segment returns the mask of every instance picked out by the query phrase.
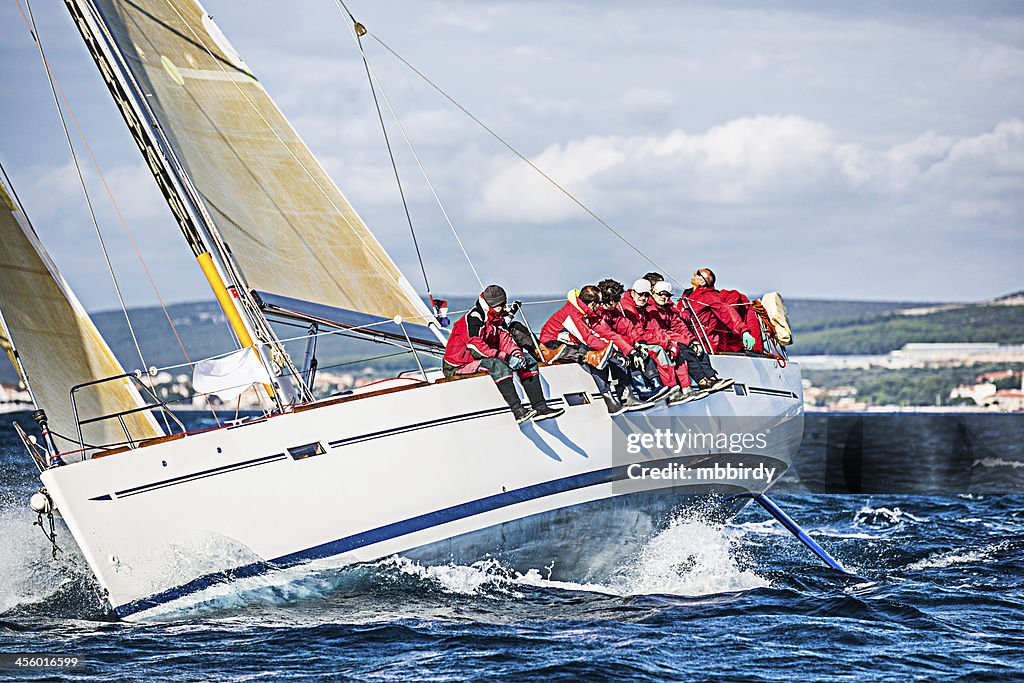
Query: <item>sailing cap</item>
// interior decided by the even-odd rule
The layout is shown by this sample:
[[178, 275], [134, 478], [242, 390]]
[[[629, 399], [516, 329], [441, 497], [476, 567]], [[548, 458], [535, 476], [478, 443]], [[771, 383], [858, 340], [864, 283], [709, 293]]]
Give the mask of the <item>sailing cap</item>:
[[658, 282], [653, 286], [653, 290], [655, 293], [666, 292], [671, 293], [672, 287], [670, 283], [664, 280]]
[[481, 296], [486, 303], [493, 308], [500, 305], [505, 305], [507, 301], [507, 296], [504, 289], [498, 285], [492, 284], [485, 288]]
[[642, 278], [635, 281], [632, 286], [632, 290], [638, 293], [651, 293], [651, 285], [649, 281]]

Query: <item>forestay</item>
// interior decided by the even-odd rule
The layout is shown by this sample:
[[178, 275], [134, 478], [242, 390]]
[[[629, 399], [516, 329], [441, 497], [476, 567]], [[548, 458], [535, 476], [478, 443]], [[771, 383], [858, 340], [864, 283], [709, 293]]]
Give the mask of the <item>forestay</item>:
[[[73, 385], [124, 374], [123, 369], [42, 246], [26, 217], [11, 199], [13, 193], [0, 181], [0, 306], [11, 337], [39, 405], [47, 411], [51, 430], [76, 440], [78, 433], [69, 393]], [[128, 411], [145, 405], [138, 392], [128, 379], [124, 379], [83, 389], [75, 395], [81, 420]], [[84, 425], [82, 435], [86, 444], [103, 445], [126, 442], [126, 435], [116, 418]], [[162, 436], [163, 432], [149, 410], [128, 414], [123, 418], [132, 438], [138, 440]], [[57, 446], [63, 450], [74, 448], [68, 440], [57, 439]], [[14, 363], [8, 340], [3, 345]]]
[[389, 318], [396, 315], [425, 324], [430, 314], [420, 298], [205, 11], [193, 0], [95, 0], [93, 4], [137, 81], [178, 158], [195, 185], [222, 238], [228, 244], [251, 288], [284, 296]]

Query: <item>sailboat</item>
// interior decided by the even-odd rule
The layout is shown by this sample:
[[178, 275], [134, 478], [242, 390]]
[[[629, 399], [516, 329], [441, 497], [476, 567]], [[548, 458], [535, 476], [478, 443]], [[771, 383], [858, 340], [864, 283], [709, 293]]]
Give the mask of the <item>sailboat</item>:
[[[422, 563], [469, 563], [491, 556], [519, 572], [542, 568], [551, 579], [586, 581], [606, 576], [681, 512], [699, 505], [726, 519], [766, 492], [787, 471], [801, 439], [802, 391], [799, 366], [768, 355], [715, 355], [715, 367], [737, 383], [700, 401], [610, 418], [592, 377], [573, 362], [544, 366], [541, 375], [548, 404], [566, 410], [558, 419], [519, 425], [488, 375], [446, 378], [419, 363], [420, 355], [437, 357], [447, 338], [437, 319], [312, 154], [205, 10], [194, 0], [66, 0], [66, 5], [238, 341], [237, 351], [196, 367], [215, 391], [234, 382], [262, 391], [271, 406], [262, 416], [190, 434], [146, 385], [146, 372], [124, 372], [48, 256], [9, 186], [4, 186], [0, 231], [3, 331], [12, 343], [11, 358], [34, 395], [36, 428], [22, 437], [42, 473], [36, 511], [61, 516], [99, 583], [106, 607], [120, 617], [135, 618], [228, 581], [307, 563], [354, 564], [399, 554]], [[309, 389], [309, 366], [296, 367], [270, 323], [285, 320], [407, 348], [420, 368], [343, 396], [315, 399]], [[676, 440], [661, 438], [672, 427]]]

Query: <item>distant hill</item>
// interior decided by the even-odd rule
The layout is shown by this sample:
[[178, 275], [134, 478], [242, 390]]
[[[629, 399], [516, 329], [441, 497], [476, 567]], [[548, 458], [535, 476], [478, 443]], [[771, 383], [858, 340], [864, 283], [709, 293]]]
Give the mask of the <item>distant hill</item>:
[[909, 309], [899, 309], [847, 318], [802, 320], [797, 312], [793, 312], [795, 343], [791, 352], [801, 355], [832, 354], [884, 354], [913, 342], [994, 342], [1004, 344], [1024, 344], [1024, 305], [1014, 305], [1005, 298], [981, 304], [938, 305], [928, 309], [918, 304]]
[[802, 337], [807, 333], [840, 326], [875, 321], [890, 315], [921, 308], [949, 305], [938, 303], [822, 300], [812, 299], [786, 299], [786, 305], [794, 331]]
[[[1024, 343], [1024, 291], [981, 304], [960, 304], [790, 299], [786, 301], [797, 342], [791, 349], [794, 354], [880, 354], [896, 349], [909, 342], [948, 342], [952, 341]], [[197, 360], [234, 349], [233, 337], [219, 308], [213, 300], [170, 305], [167, 309], [190, 359]], [[379, 369], [396, 370], [416, 368], [415, 361], [398, 349], [332, 335], [317, 343], [320, 367], [361, 369], [368, 365]], [[135, 308], [129, 312], [147, 363], [161, 368], [187, 362], [163, 311], [159, 307]], [[131, 370], [142, 366], [121, 310], [93, 313], [93, 320], [125, 368]], [[550, 303], [525, 307], [535, 331], [561, 303]], [[451, 297], [452, 320], [474, 303], [473, 297]], [[306, 347], [303, 340], [288, 344], [289, 354], [300, 364]], [[0, 382], [13, 383], [16, 377], [8, 363], [0, 363]], [[305, 331], [300, 327], [281, 327], [277, 331], [282, 338], [300, 337]], [[562, 300], [560, 295], [523, 296], [528, 301]]]

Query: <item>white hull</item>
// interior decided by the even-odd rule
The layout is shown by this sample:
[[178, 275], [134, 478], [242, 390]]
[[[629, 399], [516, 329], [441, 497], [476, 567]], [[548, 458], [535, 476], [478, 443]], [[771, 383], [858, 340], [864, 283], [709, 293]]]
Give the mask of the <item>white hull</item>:
[[[596, 389], [591, 378], [577, 365], [546, 367], [542, 374], [549, 401], [567, 409], [564, 417], [535, 424], [517, 425], [488, 376], [428, 384], [329, 401], [286, 414], [46, 470], [41, 478], [118, 615], [130, 616], [225, 580], [326, 557], [341, 564], [371, 561], [399, 553], [425, 561], [473, 561], [491, 553], [522, 569], [554, 567], [555, 578], [587, 579], [600, 575], [661, 527], [695, 496], [744, 494], [720, 503], [724, 516], [736, 513], [752, 491], [764, 491], [789, 467], [803, 431], [798, 419], [773, 441], [772, 453], [748, 456], [747, 465], [763, 462], [777, 469], [772, 481], [635, 481], [627, 479], [622, 454], [613, 460], [613, 435], [631, 421], [667, 416], [770, 417], [803, 415], [800, 370], [793, 364], [783, 369], [769, 359], [715, 356], [715, 364], [721, 375], [734, 377], [746, 390], [720, 392], [697, 402], [609, 419], [602, 401], [593, 399]], [[738, 457], [706, 450], [667, 454], [647, 449], [636, 462], [671, 457], [677, 463], [705, 465]], [[303, 458], [303, 446], [320, 443], [323, 452]]]

